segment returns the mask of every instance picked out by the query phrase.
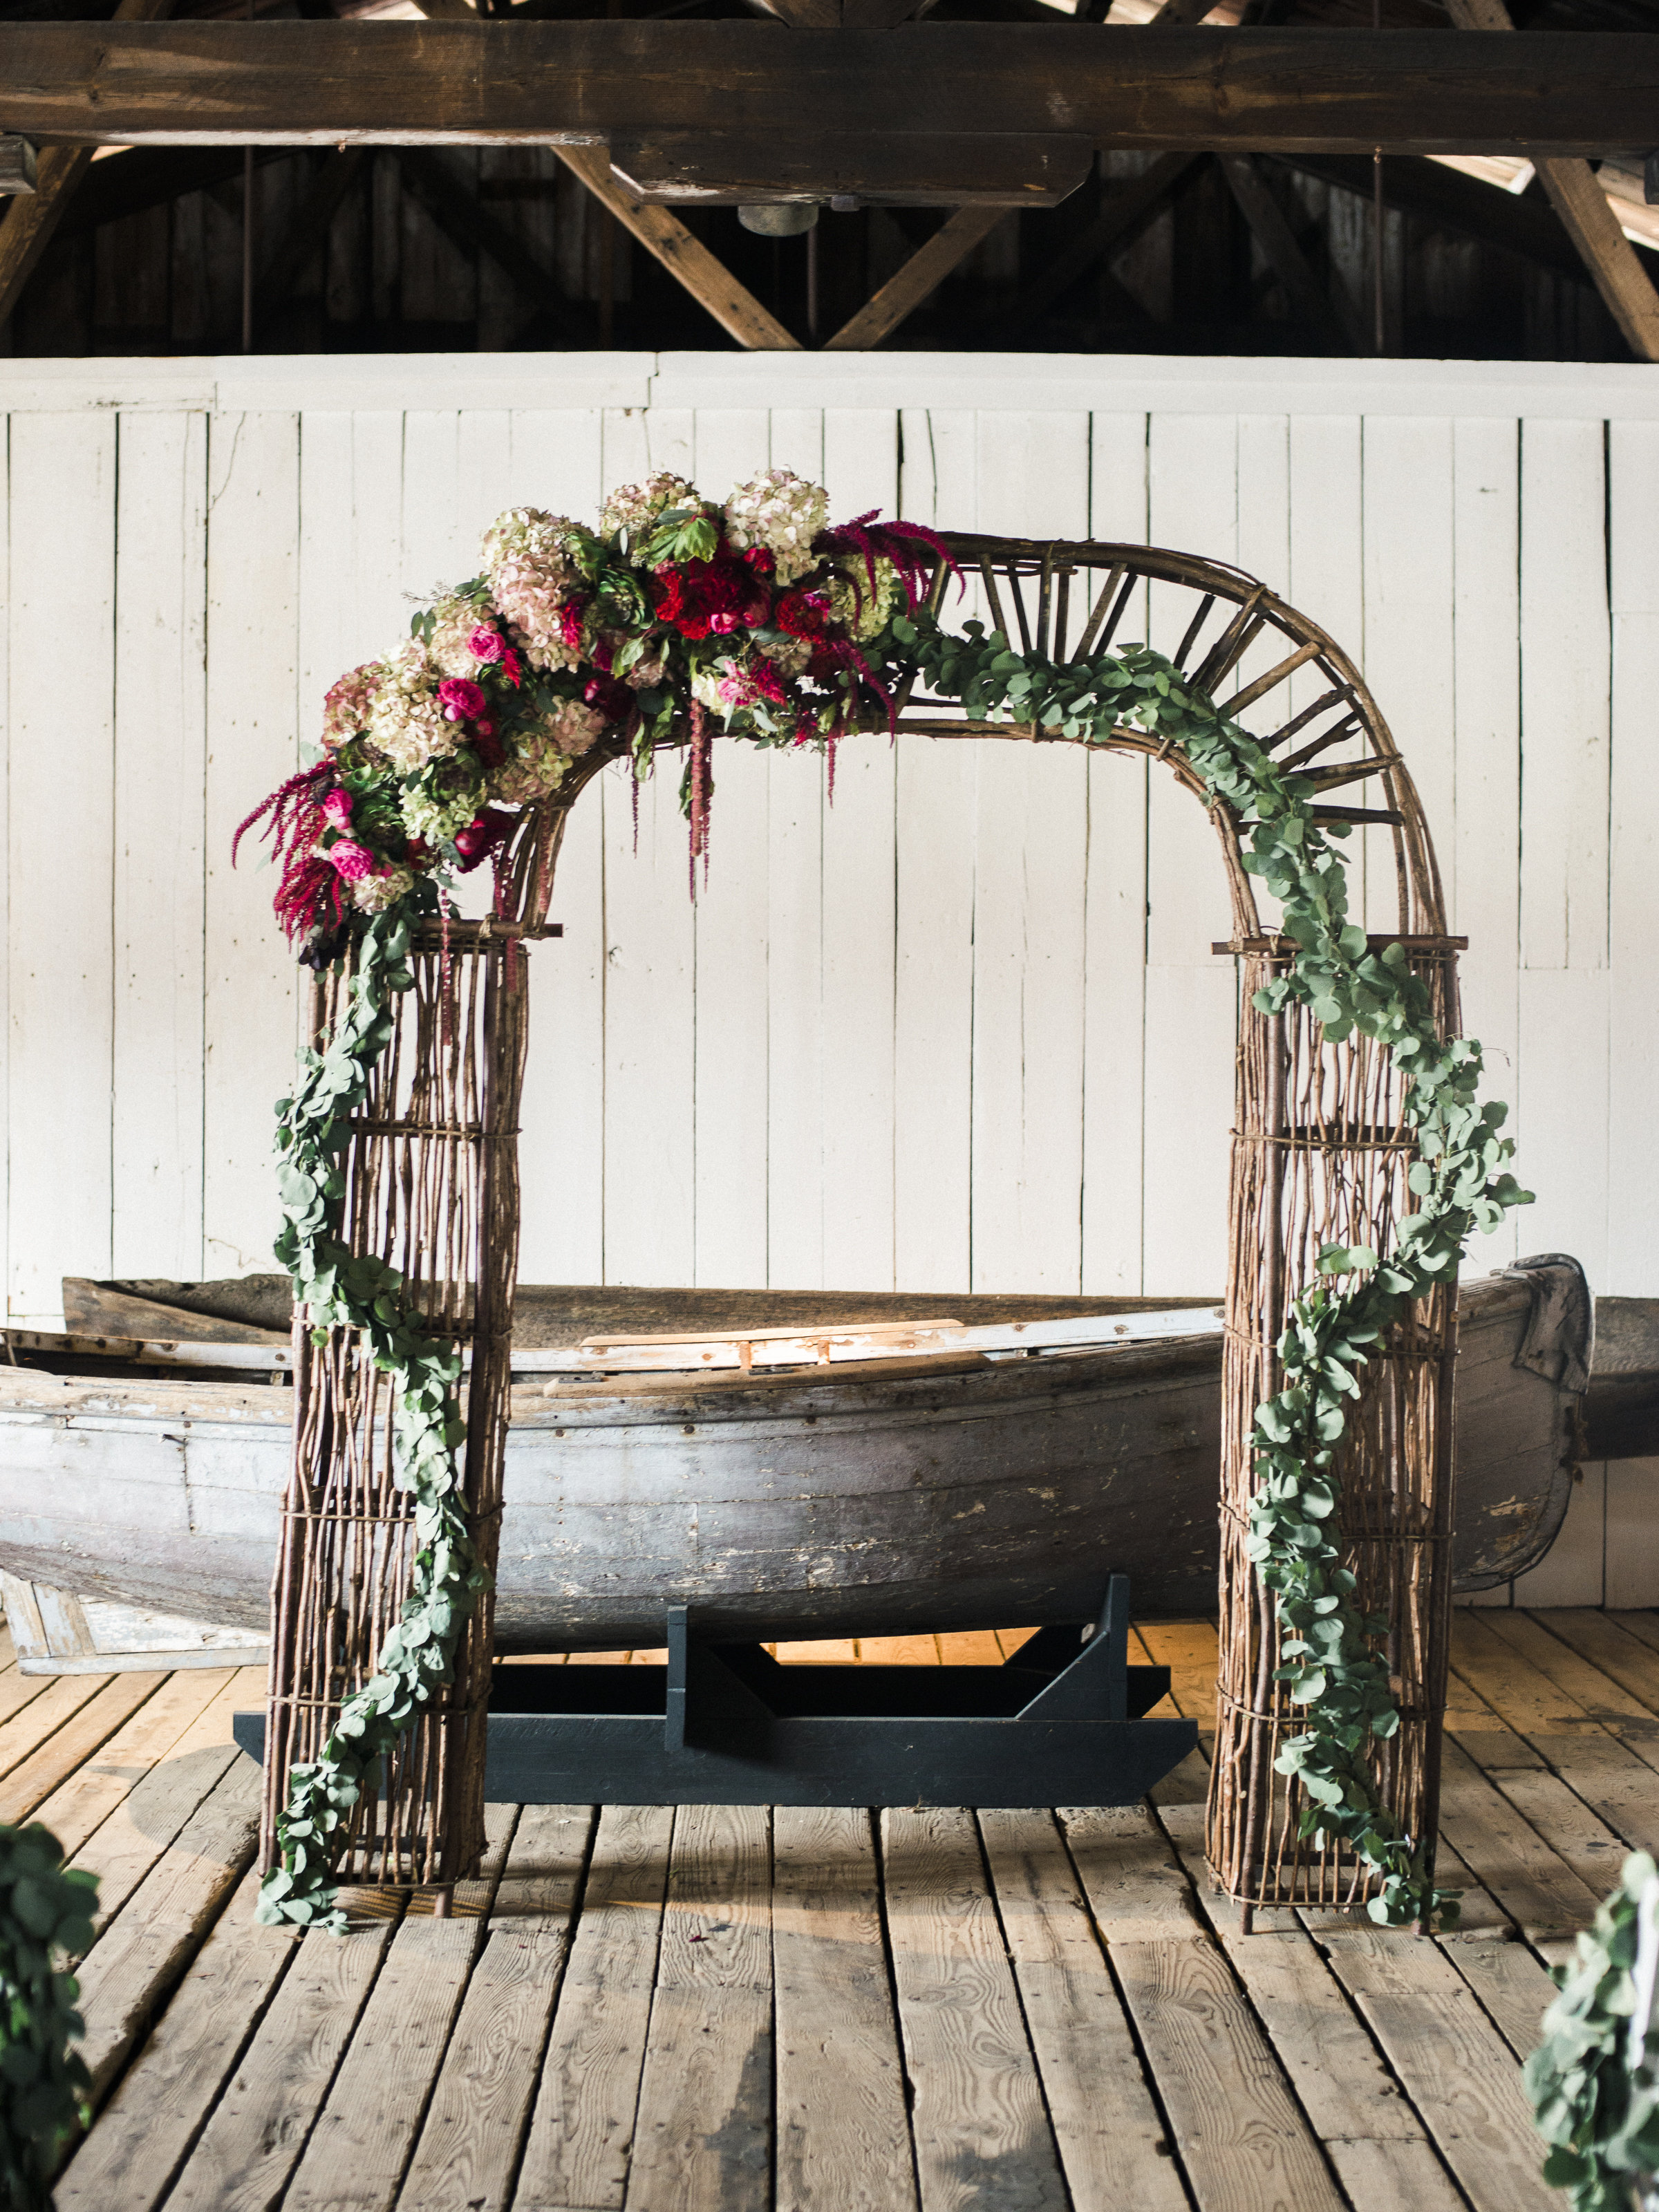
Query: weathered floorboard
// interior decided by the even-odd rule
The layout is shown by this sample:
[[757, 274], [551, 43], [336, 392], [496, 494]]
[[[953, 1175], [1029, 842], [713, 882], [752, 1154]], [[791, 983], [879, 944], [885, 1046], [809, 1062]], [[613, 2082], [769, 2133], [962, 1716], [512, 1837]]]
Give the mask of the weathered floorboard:
[[776, 2043], [776, 2212], [912, 2212], [916, 2198], [904, 2090], [883, 1943], [879, 1887], [870, 1814], [861, 1808], [774, 1808], [773, 1951]]
[[526, 2130], [549, 2024], [560, 1989], [594, 1819], [592, 1808], [549, 1805], [523, 1808], [487, 1924], [488, 1937], [473, 1968], [399, 2200], [422, 2212], [501, 2212], [507, 2202]]
[[1012, 1973], [986, 1880], [972, 1814], [963, 1810], [889, 1810], [882, 1814], [883, 1875], [901, 2033], [914, 2098], [912, 2118], [922, 2212], [962, 2212], [992, 2203], [1018, 2207], [1019, 2212], [1060, 2212], [1066, 2196]]
[[627, 2202], [634, 2212], [767, 2212], [770, 2201], [773, 2059], [769, 1813], [766, 1808], [683, 1806], [676, 1814], [667, 1902], [651, 2014]]
[[556, 2212], [556, 2208], [581, 2207], [611, 2212], [622, 2203], [634, 2133], [659, 1942], [674, 1816], [668, 1808], [606, 1807], [600, 1814], [564, 1982], [547, 2046], [514, 2200], [515, 2212]]
[[455, 1884], [452, 1915], [435, 1917], [430, 1893], [416, 1893], [395, 1935], [283, 2202], [290, 2212], [386, 2212], [396, 2198], [473, 1964], [520, 1808], [499, 1804], [486, 1808], [484, 1852], [478, 1877]]

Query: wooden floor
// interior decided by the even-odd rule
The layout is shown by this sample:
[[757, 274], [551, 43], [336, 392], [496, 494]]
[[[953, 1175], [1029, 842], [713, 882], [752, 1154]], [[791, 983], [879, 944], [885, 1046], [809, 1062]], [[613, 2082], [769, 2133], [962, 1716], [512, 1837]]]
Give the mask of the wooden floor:
[[[345, 1939], [259, 1929], [252, 1917], [257, 1771], [230, 1744], [230, 1714], [260, 1694], [254, 1673], [0, 1679], [0, 1820], [42, 1817], [102, 1882], [101, 1930], [81, 1971], [99, 2117], [59, 2183], [59, 2212], [1559, 2212], [1542, 2185], [1517, 2074], [1551, 1990], [1544, 1971], [1613, 1882], [1627, 1844], [1659, 1850], [1659, 1614], [1479, 1610], [1459, 1615], [1443, 1861], [1468, 1887], [1464, 1934], [1433, 1942], [1333, 1914], [1267, 1913], [1246, 1940], [1202, 1875], [1200, 1759], [1132, 1811], [890, 1812], [503, 1806], [492, 1809], [489, 1867], [441, 1921], [425, 1899], [358, 1891]], [[1208, 1718], [1213, 1632], [1189, 1624], [1143, 1629], [1146, 1654], [1172, 1667], [1178, 1709]], [[865, 1644], [863, 1657], [999, 1658], [998, 1638]]]

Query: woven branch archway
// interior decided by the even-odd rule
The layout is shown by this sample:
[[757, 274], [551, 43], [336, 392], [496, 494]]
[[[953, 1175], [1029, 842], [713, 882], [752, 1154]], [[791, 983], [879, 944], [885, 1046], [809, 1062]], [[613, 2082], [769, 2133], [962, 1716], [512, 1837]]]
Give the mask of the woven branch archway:
[[[1268, 1018], [1255, 1011], [1253, 994], [1288, 967], [1291, 947], [1263, 924], [1231, 808], [1212, 807], [1233, 908], [1231, 952], [1244, 963], [1230, 1186], [1221, 1481], [1220, 1671], [1206, 1854], [1224, 1890], [1247, 1904], [1355, 1898], [1369, 1887], [1355, 1864], [1335, 1851], [1316, 1854], [1297, 1837], [1297, 1793], [1273, 1771], [1281, 1741], [1304, 1724], [1274, 1680], [1281, 1656], [1273, 1605], [1243, 1548], [1254, 1477], [1249, 1436], [1255, 1407], [1283, 1386], [1276, 1348], [1290, 1301], [1313, 1279], [1318, 1250], [1329, 1241], [1390, 1249], [1395, 1220], [1413, 1208], [1405, 1178], [1417, 1152], [1387, 1051], [1359, 1035], [1332, 1045], [1305, 1006]], [[1370, 787], [1368, 806], [1328, 799], [1315, 820], [1387, 828], [1392, 849], [1397, 926], [1375, 944], [1401, 943], [1431, 993], [1440, 1036], [1457, 1032], [1456, 940], [1448, 937], [1439, 869], [1415, 787], [1358, 669], [1326, 633], [1243, 571], [1180, 554], [1133, 546], [954, 536], [950, 547], [983, 593], [987, 619], [1022, 647], [1063, 661], [1103, 652], [1126, 633], [1155, 643], [1285, 765], [1334, 793]], [[1364, 1611], [1387, 1618], [1401, 1729], [1372, 1752], [1378, 1787], [1408, 1833], [1426, 1838], [1431, 1872], [1448, 1661], [1453, 1486], [1450, 1451], [1455, 1285], [1422, 1299], [1371, 1367], [1342, 1455], [1345, 1542]], [[999, 737], [1063, 743], [1029, 726], [969, 722], [945, 703], [908, 698], [900, 727], [939, 738]], [[1139, 729], [1119, 728], [1110, 747], [1162, 757], [1200, 801], [1200, 780], [1179, 755]]]
[[[1222, 1463], [1221, 1675], [1207, 1850], [1218, 1881], [1245, 1904], [1354, 1897], [1370, 1885], [1352, 1859], [1298, 1841], [1296, 1789], [1274, 1773], [1279, 1742], [1303, 1725], [1275, 1680], [1280, 1651], [1273, 1604], [1246, 1557], [1253, 1414], [1281, 1385], [1276, 1347], [1286, 1312], [1328, 1243], [1391, 1249], [1417, 1147], [1388, 1052], [1360, 1035], [1331, 1044], [1304, 1006], [1265, 1018], [1253, 995], [1290, 965], [1291, 946], [1263, 924], [1230, 807], [1210, 804], [1229, 884], [1234, 935], [1217, 949], [1245, 963], [1231, 1164]], [[514, 1145], [525, 1022], [522, 939], [543, 933], [562, 827], [580, 791], [623, 746], [597, 744], [550, 800], [521, 816], [494, 921], [419, 932], [412, 952], [420, 982], [399, 1004], [374, 1094], [351, 1120], [341, 1169], [352, 1193], [349, 1248], [401, 1266], [431, 1334], [474, 1351], [462, 1487], [482, 1565], [494, 1564], [517, 1235]], [[1400, 944], [1428, 990], [1440, 1036], [1455, 1033], [1455, 941], [1447, 937], [1438, 872], [1414, 787], [1358, 670], [1329, 637], [1254, 579], [1232, 568], [1146, 547], [952, 536], [944, 542], [982, 595], [985, 617], [1023, 650], [1062, 663], [1100, 655], [1128, 634], [1155, 644], [1275, 757], [1329, 793], [1369, 784], [1380, 805], [1324, 799], [1314, 820], [1385, 826], [1393, 854], [1397, 926], [1376, 943]], [[266, 1850], [291, 1762], [311, 1757], [343, 1702], [366, 1681], [409, 1580], [414, 1522], [390, 1484], [391, 1435], [363, 1346], [339, 1328], [296, 1364], [296, 1466], [277, 1577]], [[1346, 1547], [1364, 1612], [1385, 1618], [1400, 1730], [1371, 1751], [1381, 1798], [1432, 1854], [1447, 1662], [1454, 1287], [1422, 1299], [1373, 1360], [1340, 1452]], [[344, 1836], [347, 1877], [452, 1881], [475, 1863], [482, 1839], [483, 1720], [492, 1643], [487, 1597], [467, 1630], [450, 1690], [408, 1734], [380, 1796], [356, 1804]], [[906, 690], [898, 726], [918, 735], [1067, 742], [1059, 732], [964, 718], [959, 708]], [[1163, 757], [1200, 799], [1201, 780], [1170, 744], [1126, 726], [1111, 733], [1110, 748]], [[339, 1017], [325, 988], [316, 1006], [319, 1036]], [[951, 580], [942, 558], [932, 580], [936, 610]]]

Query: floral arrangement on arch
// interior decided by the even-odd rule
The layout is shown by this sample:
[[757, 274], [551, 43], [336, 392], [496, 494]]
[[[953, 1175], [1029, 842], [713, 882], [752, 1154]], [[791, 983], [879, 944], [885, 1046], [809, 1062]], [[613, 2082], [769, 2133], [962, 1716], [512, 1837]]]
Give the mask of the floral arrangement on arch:
[[494, 857], [502, 908], [502, 861], [524, 814], [553, 795], [587, 757], [631, 757], [636, 789], [661, 746], [687, 748], [681, 803], [690, 820], [691, 866], [708, 856], [711, 738], [726, 733], [767, 746], [817, 746], [833, 757], [842, 735], [894, 722], [893, 686], [913, 665], [892, 626], [920, 605], [925, 571], [946, 554], [933, 531], [866, 514], [830, 528], [826, 491], [782, 470], [769, 470], [715, 507], [684, 478], [665, 472], [610, 495], [596, 529], [532, 508], [509, 509], [484, 533], [482, 572], [415, 616], [401, 651], [343, 675], [325, 696], [321, 757], [268, 797], [236, 833], [263, 822], [282, 862], [276, 912], [311, 964], [325, 965], [342, 951], [355, 920], [411, 900], [429, 911], [453, 879]]

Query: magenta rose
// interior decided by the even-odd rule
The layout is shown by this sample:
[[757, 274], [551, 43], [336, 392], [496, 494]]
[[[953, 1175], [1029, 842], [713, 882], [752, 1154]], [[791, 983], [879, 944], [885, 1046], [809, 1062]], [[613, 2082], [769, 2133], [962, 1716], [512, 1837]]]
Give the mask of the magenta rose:
[[321, 803], [321, 810], [325, 821], [331, 826], [343, 832], [349, 828], [353, 809], [353, 801], [349, 791], [337, 787], [327, 792]]
[[500, 635], [492, 628], [480, 624], [471, 634], [468, 640], [468, 649], [476, 659], [487, 663], [495, 661], [501, 657], [505, 648]]
[[323, 857], [332, 865], [341, 877], [348, 882], [355, 882], [380, 872], [380, 864], [374, 854], [368, 848], [349, 838], [341, 838], [327, 848]]
[[484, 691], [477, 683], [463, 678], [448, 678], [439, 684], [438, 698], [448, 719], [454, 720], [471, 720], [483, 714], [487, 703]]

